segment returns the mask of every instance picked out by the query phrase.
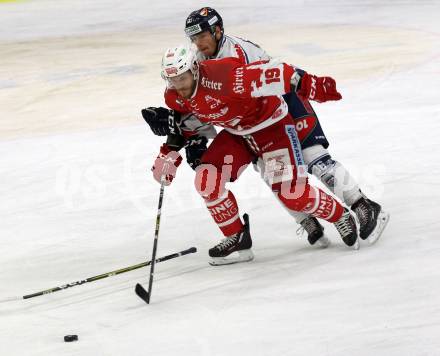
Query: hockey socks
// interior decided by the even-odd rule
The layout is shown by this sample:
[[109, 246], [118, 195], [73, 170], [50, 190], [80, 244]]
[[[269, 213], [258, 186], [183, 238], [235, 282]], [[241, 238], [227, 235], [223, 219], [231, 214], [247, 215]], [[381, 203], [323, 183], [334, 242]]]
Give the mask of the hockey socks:
[[224, 195], [218, 199], [211, 201], [206, 201], [206, 205], [212, 216], [215, 222], [222, 232], [224, 236], [231, 236], [240, 232], [243, 228], [243, 224], [240, 219], [238, 206], [236, 200], [234, 196], [230, 191], [226, 191]]

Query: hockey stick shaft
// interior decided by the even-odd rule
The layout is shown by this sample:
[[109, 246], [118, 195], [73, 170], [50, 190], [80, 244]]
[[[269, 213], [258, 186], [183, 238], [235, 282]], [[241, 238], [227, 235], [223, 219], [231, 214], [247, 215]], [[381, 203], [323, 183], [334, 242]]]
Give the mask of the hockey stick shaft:
[[[109, 277], [117, 275], [131, 271], [151, 265], [151, 261], [145, 262], [101, 274], [81, 280], [73, 282], [38, 292], [22, 296], [18, 296], [1, 299], [0, 303], [19, 300], [32, 298], [37, 297], [43, 295], [49, 294], [69, 288], [103, 279]], [[185, 255], [197, 252], [197, 250], [195, 247], [191, 247], [191, 248], [175, 253], [164, 256], [156, 259], [155, 262], [157, 263], [162, 262]]]
[[158, 240], [160, 224], [161, 216], [161, 212], [163, 200], [164, 192], [164, 179], [163, 181], [162, 179], [158, 205], [158, 210], [156, 219], [156, 223], [154, 240], [152, 256], [152, 261], [153, 261], [150, 266], [150, 272], [148, 290], [148, 298], [147, 303], [150, 303], [153, 281], [154, 277], [155, 261], [155, 256], [156, 256]]

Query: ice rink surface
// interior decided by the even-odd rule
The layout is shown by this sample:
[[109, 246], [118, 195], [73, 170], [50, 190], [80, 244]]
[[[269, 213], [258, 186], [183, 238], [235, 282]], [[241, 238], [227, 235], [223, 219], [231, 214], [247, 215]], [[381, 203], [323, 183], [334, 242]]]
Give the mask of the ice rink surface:
[[[296, 234], [297, 225], [275, 200], [251, 167], [232, 187], [242, 211], [250, 214], [255, 257], [253, 262], [215, 268], [208, 265], [207, 250], [221, 238], [193, 187], [193, 171], [184, 163], [173, 185], [166, 189], [158, 251], [159, 256], [196, 246], [199, 253], [158, 264], [151, 306], [147, 306], [133, 292], [136, 282], [147, 284], [148, 268], [29, 300], [0, 304], [0, 355], [11, 356], [75, 355], [88, 356], [199, 355], [440, 356], [440, 207], [440, 135], [440, 48], [439, 1], [249, 1], [219, 1], [210, 4], [197, 1], [38, 0], [0, 3], [0, 299], [35, 292], [150, 259], [159, 187], [148, 171], [163, 139], [151, 135], [140, 115], [141, 107], [162, 105], [164, 84], [159, 74], [162, 51], [182, 41], [184, 20], [190, 11], [209, 4], [224, 16], [226, 32], [258, 42], [268, 53], [316, 74], [336, 77], [343, 101], [314, 105], [331, 145], [330, 152], [352, 172], [367, 195], [381, 203], [392, 215], [382, 239], [374, 246], [363, 244], [358, 252], [347, 250], [332, 225], [324, 225], [333, 245], [324, 251], [312, 247]], [[79, 341], [69, 344], [62, 342], [65, 334], [79, 334]]]

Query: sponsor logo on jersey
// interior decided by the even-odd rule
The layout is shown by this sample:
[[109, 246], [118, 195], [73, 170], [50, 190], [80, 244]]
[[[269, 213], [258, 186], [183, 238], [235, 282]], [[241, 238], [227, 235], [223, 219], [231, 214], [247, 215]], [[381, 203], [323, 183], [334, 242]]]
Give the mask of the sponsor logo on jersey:
[[192, 109], [192, 110], [197, 111], [199, 110], [198, 104], [196, 100], [192, 100], [190, 101], [190, 105]]
[[244, 91], [245, 90], [244, 85], [243, 74], [244, 76], [244, 68], [242, 67], [240, 67], [235, 70], [234, 74], [233, 91], [238, 94], [242, 94]]
[[298, 137], [300, 141], [300, 142], [304, 142], [307, 138], [309, 138], [311, 134], [313, 134], [317, 124], [317, 121], [315, 116], [305, 116], [305, 117], [294, 119], [294, 121]]
[[210, 89], [217, 90], [221, 90], [223, 83], [217, 82], [212, 81], [214, 80], [209, 80], [205, 77], [202, 77], [201, 84], [204, 87]]
[[293, 150], [296, 167], [299, 167], [300, 165], [304, 165], [304, 162], [301, 149], [300, 143], [298, 138], [297, 135], [296, 129], [294, 125], [286, 125], [285, 127], [286, 133], [289, 138]]
[[303, 129], [307, 129], [309, 127], [306, 119], [302, 119], [300, 120], [295, 123], [296, 129], [298, 132], [302, 130]]
[[273, 142], [269, 142], [269, 143], [265, 145], [260, 149], [263, 151], [265, 151], [275, 143]]
[[289, 150], [286, 148], [280, 149], [263, 153], [262, 157], [264, 164], [263, 170], [264, 174], [263, 176], [265, 180], [271, 184], [282, 183], [280, 182], [288, 181], [293, 179], [293, 168], [291, 164], [290, 159]]
[[310, 92], [309, 99], [314, 99], [315, 97], [317, 88], [316, 87], [316, 80], [312, 75], [311, 80], [311, 88]]
[[210, 109], [214, 109], [223, 104], [220, 100], [209, 95], [205, 95], [205, 100], [208, 105], [210, 105]]
[[[204, 119], [208, 121], [213, 121], [218, 119], [226, 115], [229, 110], [229, 108], [227, 107], [223, 107], [225, 108], [220, 109], [220, 111], [216, 113], [204, 114], [197, 112], [196, 115], [198, 117], [203, 120]], [[218, 123], [218, 124], [223, 126], [222, 123]], [[195, 110], [195, 111], [199, 111], [198, 110], [196, 107]]]

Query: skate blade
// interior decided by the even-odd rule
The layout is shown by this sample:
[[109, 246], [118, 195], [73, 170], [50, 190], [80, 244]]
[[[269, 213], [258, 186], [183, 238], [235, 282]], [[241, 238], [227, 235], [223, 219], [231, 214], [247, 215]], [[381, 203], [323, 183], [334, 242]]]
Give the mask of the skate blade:
[[[236, 251], [239, 253], [237, 254], [234, 253], [226, 257], [211, 257], [211, 261], [209, 261], [209, 265], [216, 266], [225, 265], [251, 261], [255, 258], [251, 249], [247, 249], [247, 250]], [[231, 256], [234, 255], [236, 256]]]
[[390, 214], [382, 210], [379, 214], [378, 219], [377, 225], [376, 227], [366, 240], [370, 245], [371, 245], [377, 242], [377, 241], [381, 236], [390, 219]]
[[316, 241], [315, 246], [318, 248], [326, 248], [330, 245], [330, 241], [327, 236], [324, 235]]
[[343, 240], [344, 243], [348, 249], [355, 250], [359, 250], [360, 247], [359, 236], [357, 236], [355, 242], [351, 245], [347, 244], [347, 242]]
[[349, 248], [355, 250], [359, 250], [360, 246], [359, 237], [355, 240], [357, 241], [351, 246], [349, 246]]

